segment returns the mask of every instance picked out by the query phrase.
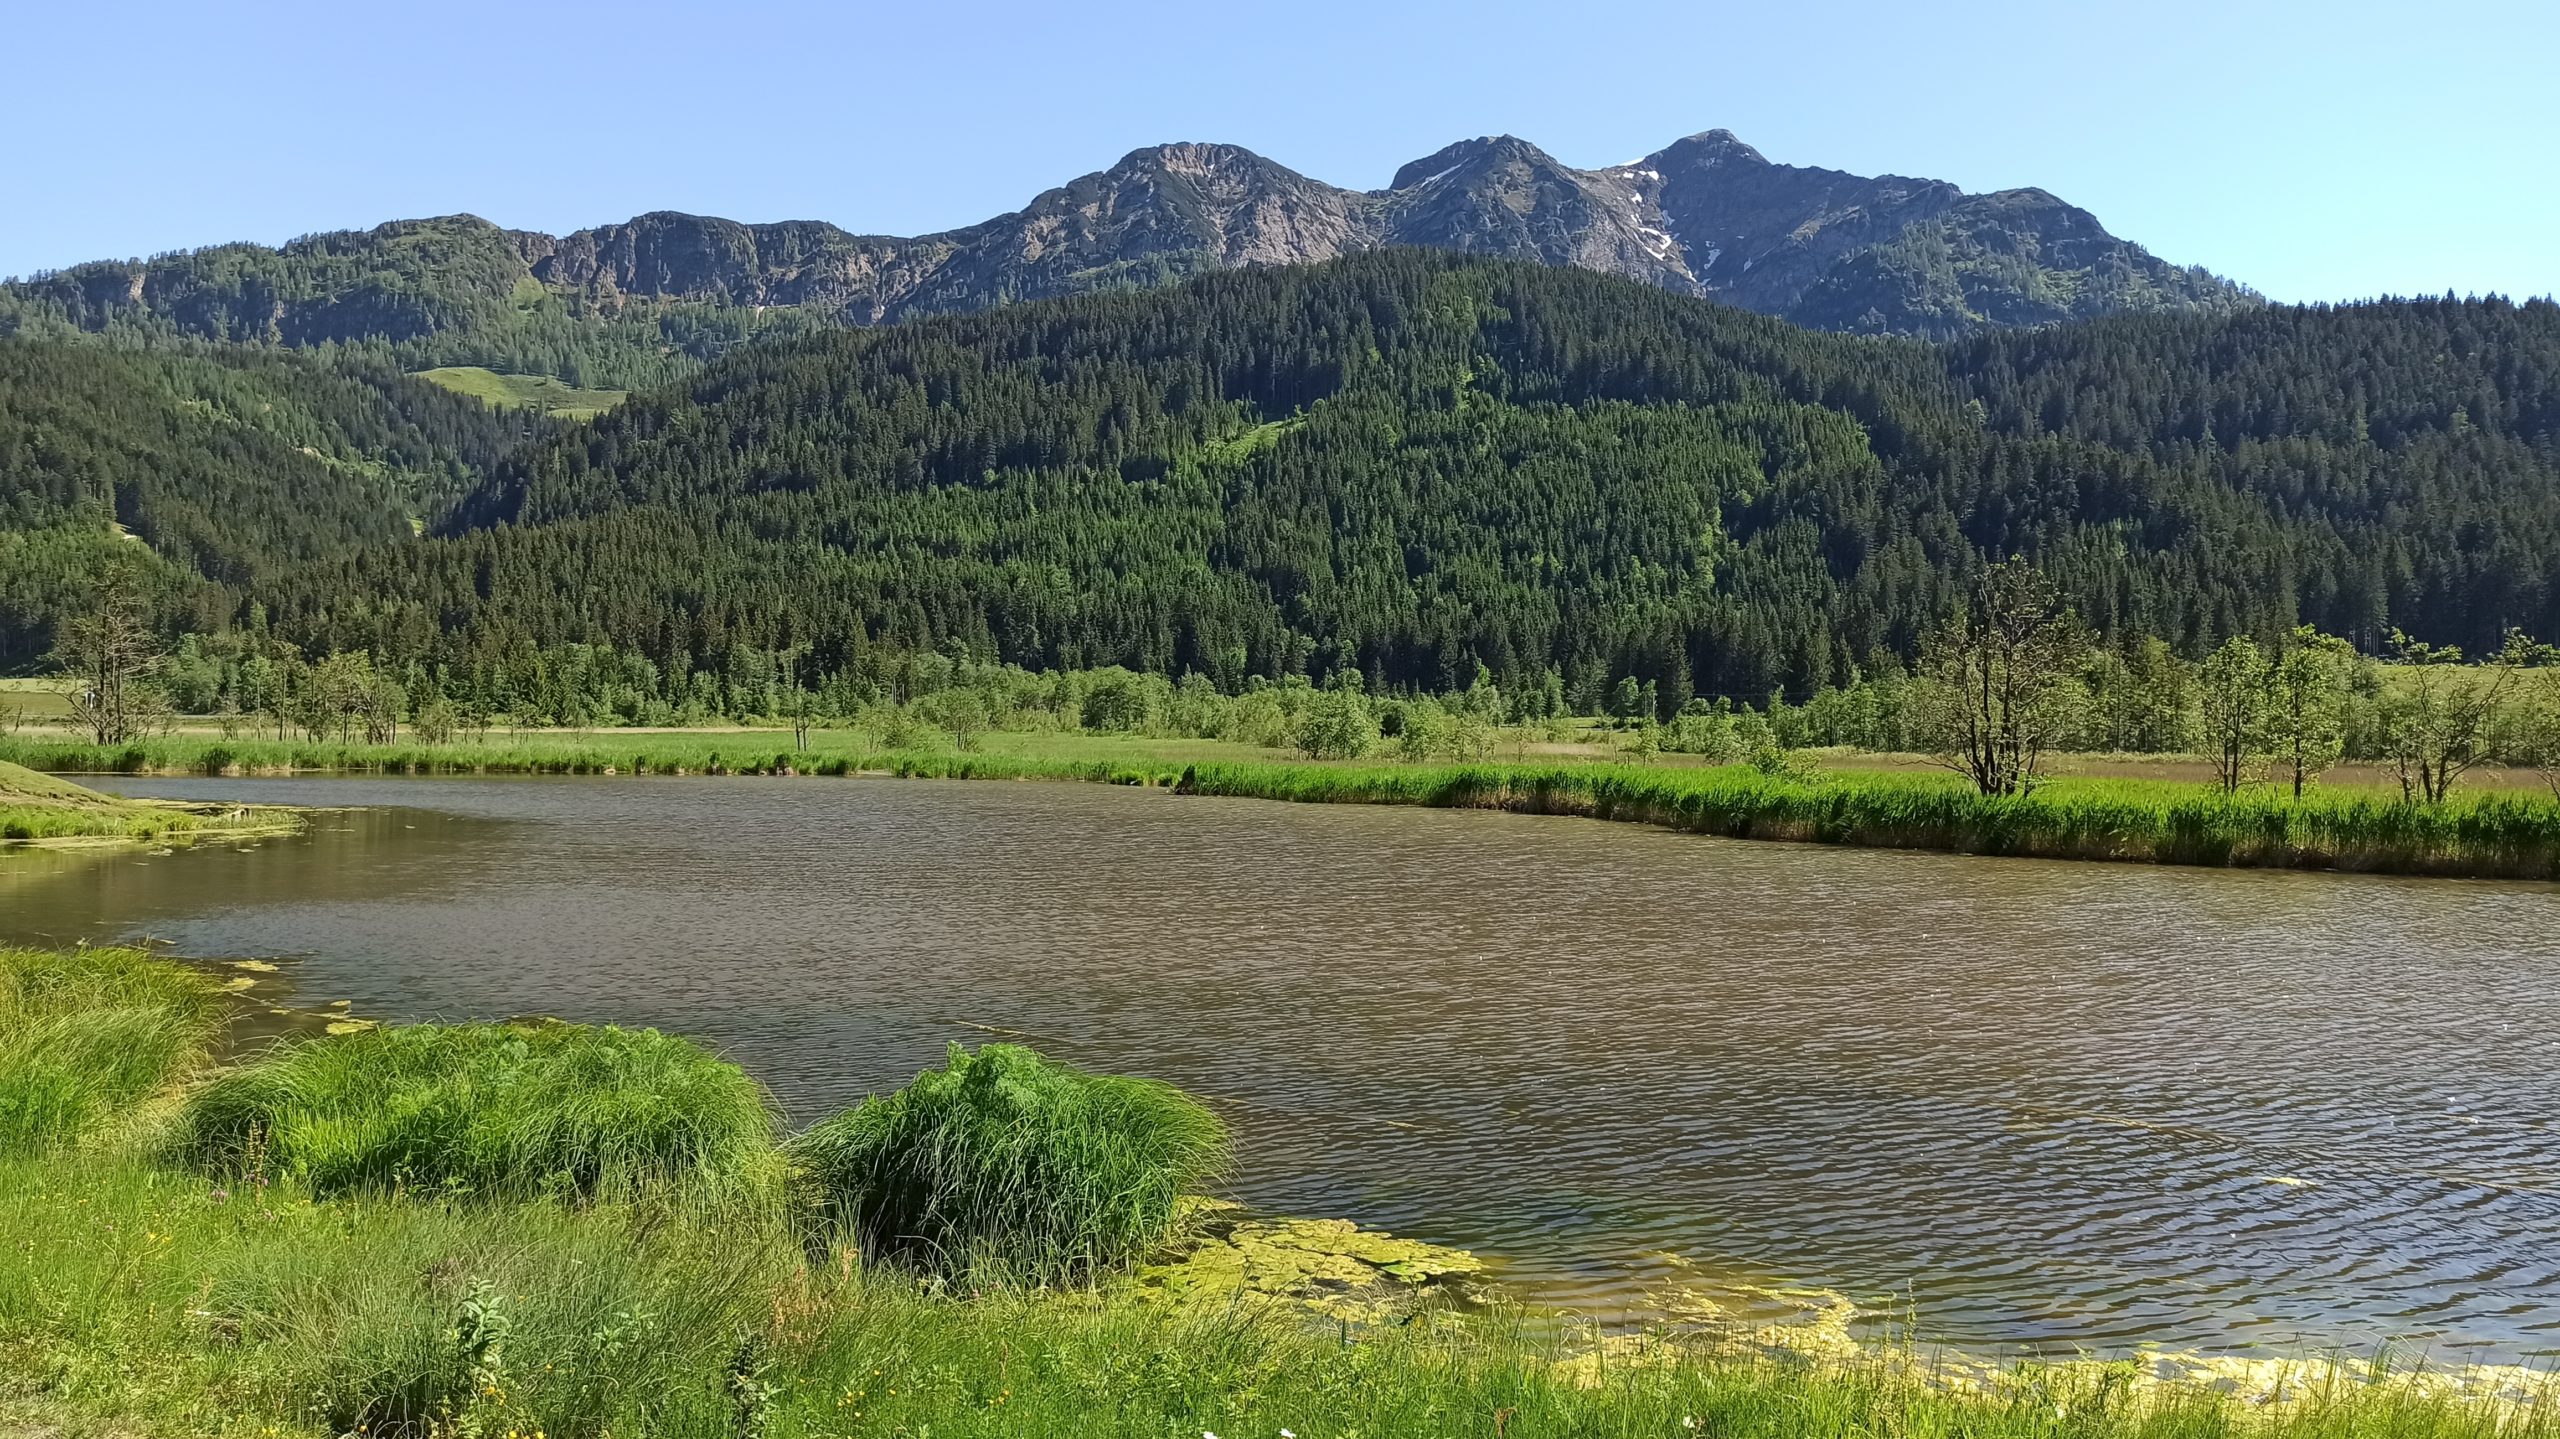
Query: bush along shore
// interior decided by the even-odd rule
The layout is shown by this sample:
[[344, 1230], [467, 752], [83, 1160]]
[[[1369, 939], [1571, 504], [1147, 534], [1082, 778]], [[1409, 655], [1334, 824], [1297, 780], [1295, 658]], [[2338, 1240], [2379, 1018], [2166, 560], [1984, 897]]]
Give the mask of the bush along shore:
[[1323, 1223], [1251, 1227], [1188, 1193], [1222, 1172], [1228, 1140], [1209, 1110], [1165, 1085], [1086, 1073], [992, 1044], [788, 1139], [751, 1079], [695, 1044], [657, 1032], [549, 1023], [393, 1027], [293, 1039], [224, 1070], [209, 1067], [226, 1006], [215, 980], [132, 950], [0, 951], [0, 1433], [563, 1439], [895, 1435], [1307, 1436], [1960, 1435], [2041, 1439], [2336, 1435], [2527, 1439], [2560, 1433], [2549, 1399], [2512, 1374], [2486, 1382], [2311, 1362], [2237, 1393], [2128, 1362], [1964, 1366], [1906, 1350], [1809, 1362], [1661, 1333], [1595, 1338], [1511, 1312], [1445, 1308], [1415, 1289], [1390, 1309], [1312, 1308], [1211, 1280], [1244, 1267], [1217, 1245], [1326, 1258], [1324, 1294], [1364, 1255], [1401, 1279], [1467, 1271], [1467, 1257]]
[[166, 738], [113, 747], [37, 739], [0, 740], [0, 755], [38, 770], [151, 774], [880, 774], [920, 778], [1047, 779], [1159, 786], [1200, 794], [1310, 802], [1489, 808], [1635, 822], [1732, 837], [2044, 858], [2549, 880], [2560, 877], [2560, 803], [2538, 796], [2482, 792], [2435, 804], [2414, 804], [2370, 790], [2317, 789], [2298, 800], [2271, 788], [2227, 794], [2212, 786], [2158, 780], [2057, 778], [2024, 795], [1985, 796], [1951, 775], [1840, 771], [1767, 773], [1749, 766], [1701, 768], [1583, 762], [1360, 766], [1298, 761], [1184, 763], [1138, 759], [1052, 759], [953, 751], [798, 751], [754, 743], [761, 736], [650, 734], [489, 744], [377, 746]]

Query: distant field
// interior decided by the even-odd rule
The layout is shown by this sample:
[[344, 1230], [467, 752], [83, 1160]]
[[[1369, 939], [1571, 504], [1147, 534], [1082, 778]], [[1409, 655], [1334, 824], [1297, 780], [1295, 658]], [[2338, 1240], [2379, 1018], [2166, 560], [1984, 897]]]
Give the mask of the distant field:
[[51, 720], [68, 712], [68, 704], [60, 689], [59, 680], [31, 678], [0, 678], [0, 712], [11, 711], [28, 722]]
[[552, 376], [504, 374], [480, 367], [456, 366], [417, 371], [418, 377], [500, 408], [534, 408], [572, 421], [591, 418], [623, 402], [627, 392], [576, 388]]
[[[1148, 765], [1287, 761], [1304, 764], [1295, 751], [1230, 740], [1058, 731], [988, 732], [974, 736], [972, 750], [986, 756], [1044, 763]], [[793, 737], [787, 727], [729, 726], [512, 731], [503, 726], [456, 742], [461, 749], [536, 755], [628, 748], [640, 750], [691, 740], [713, 751], [728, 747], [730, 761], [794, 750]], [[1596, 721], [1577, 721], [1561, 740], [1514, 729], [1499, 730], [1488, 760], [1513, 763], [1606, 762], [1679, 770], [1717, 767], [1700, 756], [1670, 753], [1633, 757], [1620, 748], [1617, 736]], [[2185, 755], [2073, 754], [2053, 755], [2048, 772], [2059, 782], [2149, 780], [2201, 786], [2213, 777], [2209, 764]], [[53, 722], [69, 708], [55, 680], [0, 678], [0, 708], [16, 706], [28, 739], [63, 737]], [[1821, 769], [1850, 774], [1878, 772], [1926, 775], [1943, 773], [1926, 756], [1821, 749], [1806, 754]], [[2540, 796], [2552, 793], [2540, 771], [2489, 764], [2464, 777], [2463, 791]], [[2352, 760], [2320, 776], [2321, 789], [2396, 793], [2398, 779], [2387, 764]], [[854, 729], [816, 728], [809, 735], [808, 754], [821, 757], [875, 752], [883, 743], [880, 734]], [[208, 716], [179, 716], [170, 727], [175, 736], [206, 739], [221, 735], [221, 724]], [[276, 740], [272, 719], [250, 717], [234, 722], [242, 740]], [[1383, 745], [1360, 763], [1394, 765], [1390, 746]], [[927, 748], [949, 749], [948, 740], [937, 732]]]

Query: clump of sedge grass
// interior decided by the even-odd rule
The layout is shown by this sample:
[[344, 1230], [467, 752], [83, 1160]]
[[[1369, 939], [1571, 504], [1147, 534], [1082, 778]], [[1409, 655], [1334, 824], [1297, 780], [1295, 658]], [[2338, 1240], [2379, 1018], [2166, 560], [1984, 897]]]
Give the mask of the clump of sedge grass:
[[947, 1275], [972, 1274], [1034, 1284], [1080, 1282], [1125, 1265], [1166, 1240], [1175, 1223], [1177, 1199], [1223, 1172], [1231, 1153], [1225, 1126], [1197, 1101], [1170, 1085], [1143, 1079], [1092, 1074], [1048, 1061], [1020, 1045], [989, 1044], [972, 1053], [954, 1043], [946, 1067], [922, 1072], [908, 1087], [819, 1122], [791, 1147], [837, 1222], [853, 1228], [868, 1254]]
[[780, 1175], [771, 1106], [746, 1073], [686, 1040], [653, 1030], [538, 1022], [403, 1026], [290, 1042], [255, 1063], [219, 1078], [192, 1097], [179, 1123], [178, 1153], [215, 1173], [289, 1175], [323, 1194], [396, 1188], [515, 1198], [547, 1193], [581, 1198], [673, 1188], [698, 1197], [759, 1198], [778, 1193]]
[[165, 1086], [202, 1053], [220, 1018], [220, 995], [208, 979], [131, 949], [0, 950], [0, 1154], [28, 1153], [77, 1140], [110, 1118]]

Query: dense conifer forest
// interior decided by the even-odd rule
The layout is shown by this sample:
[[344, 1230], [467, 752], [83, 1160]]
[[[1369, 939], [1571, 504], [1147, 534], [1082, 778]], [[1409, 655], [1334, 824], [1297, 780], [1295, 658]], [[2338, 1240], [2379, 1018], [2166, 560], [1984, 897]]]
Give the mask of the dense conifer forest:
[[26, 666], [45, 647], [50, 599], [120, 522], [165, 562], [174, 623], [458, 674], [575, 644], [628, 656], [666, 684], [781, 658], [805, 683], [922, 652], [1048, 669], [1120, 665], [1219, 684], [1358, 671], [1372, 689], [1463, 690], [1482, 668], [1513, 694], [1556, 687], [1588, 709], [1622, 678], [1650, 681], [1666, 715], [1692, 696], [1794, 694], [1900, 666], [1988, 560], [2031, 557], [2102, 634], [2200, 655], [2234, 633], [2273, 637], [2305, 622], [2377, 649], [2391, 628], [2482, 651], [2509, 626], [2560, 634], [2560, 307], [2446, 299], [2121, 318], [1939, 345], [1832, 335], [1586, 272], [1394, 250], [1318, 266], [1220, 273], [1161, 291], [1098, 294], [900, 326], [754, 343], [574, 429], [496, 413], [405, 379], [375, 351], [161, 353], [21, 340], [0, 346], [0, 664]]
[[220, 629], [235, 619], [261, 585], [289, 566], [405, 541], [495, 470], [500, 458], [546, 426], [519, 413], [497, 413], [359, 354], [311, 355], [231, 347], [144, 351], [83, 344], [22, 341], [0, 344], [0, 671], [32, 664], [46, 652], [54, 619], [83, 592], [106, 555], [146, 552], [165, 623], [172, 629]]

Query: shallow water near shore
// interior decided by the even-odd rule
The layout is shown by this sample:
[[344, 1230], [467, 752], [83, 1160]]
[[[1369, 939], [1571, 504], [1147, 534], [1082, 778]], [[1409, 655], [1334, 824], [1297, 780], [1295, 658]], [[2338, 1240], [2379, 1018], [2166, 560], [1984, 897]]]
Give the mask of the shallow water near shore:
[[1831, 1313], [1828, 1290], [1949, 1344], [2290, 1350], [2394, 1341], [2456, 1362], [2533, 1359], [2560, 1348], [2560, 891], [2541, 885], [2021, 861], [1731, 841], [1544, 816], [1218, 800], [1093, 785], [607, 777], [587, 780], [111, 780], [121, 794], [372, 808], [317, 815], [306, 835], [180, 852], [0, 856], [0, 941], [159, 939], [192, 956], [276, 959], [293, 1001], [395, 1020], [529, 1015], [657, 1025], [699, 1037], [751, 1068], [799, 1120], [908, 1079], [951, 1042], [1017, 1037], [1082, 1065], [1157, 1075], [1209, 1097], [1239, 1130], [1238, 1198], [1269, 1212], [1335, 1216], [1485, 1253], [1535, 1298], [1610, 1317], [1683, 1314], [1701, 1294], [1754, 1317]]

